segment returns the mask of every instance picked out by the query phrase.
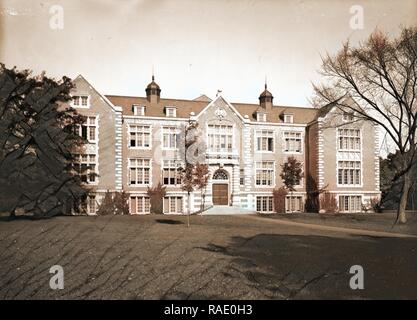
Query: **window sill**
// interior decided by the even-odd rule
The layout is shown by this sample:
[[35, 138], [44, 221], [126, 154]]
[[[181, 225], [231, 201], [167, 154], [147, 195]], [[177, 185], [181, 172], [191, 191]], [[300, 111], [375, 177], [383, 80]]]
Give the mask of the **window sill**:
[[136, 147], [128, 146], [128, 149], [137, 150], [152, 150], [152, 147]]

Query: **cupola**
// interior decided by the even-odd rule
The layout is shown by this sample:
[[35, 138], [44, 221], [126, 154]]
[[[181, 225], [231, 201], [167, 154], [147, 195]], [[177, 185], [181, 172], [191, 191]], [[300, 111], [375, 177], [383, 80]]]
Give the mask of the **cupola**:
[[154, 75], [152, 75], [152, 82], [148, 84], [148, 85], [145, 91], [146, 91], [146, 95], [147, 99], [151, 104], [155, 103], [159, 103], [160, 98], [160, 94], [161, 90], [159, 86], [154, 80]]
[[265, 90], [260, 94], [259, 98], [260, 106], [265, 109], [268, 110], [272, 109], [273, 100], [273, 96], [272, 95], [267, 89], [267, 85], [265, 82]]

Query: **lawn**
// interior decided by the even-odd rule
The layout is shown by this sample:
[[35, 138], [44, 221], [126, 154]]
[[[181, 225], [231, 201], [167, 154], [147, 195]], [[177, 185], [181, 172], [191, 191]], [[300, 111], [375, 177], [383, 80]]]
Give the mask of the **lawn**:
[[[28, 220], [0, 221], [0, 299], [217, 299], [309, 299], [332, 298], [338, 299], [391, 298], [417, 298], [417, 238], [399, 238], [359, 236], [347, 233], [318, 230], [311, 228], [282, 225], [254, 216], [191, 216], [191, 227], [187, 229], [185, 216], [141, 216], [59, 217], [47, 220], [33, 221]], [[349, 286], [349, 268], [357, 263], [364, 268], [365, 290], [352, 290]], [[63, 266], [65, 286], [63, 290], [52, 290], [49, 286], [50, 275], [49, 270], [52, 265]]]

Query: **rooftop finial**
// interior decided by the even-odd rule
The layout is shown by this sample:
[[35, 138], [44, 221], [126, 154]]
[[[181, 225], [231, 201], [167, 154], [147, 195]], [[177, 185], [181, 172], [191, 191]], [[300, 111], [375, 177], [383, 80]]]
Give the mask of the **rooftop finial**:
[[152, 67], [152, 81], [154, 81], [154, 64]]
[[265, 91], [267, 88], [267, 77], [265, 74]]

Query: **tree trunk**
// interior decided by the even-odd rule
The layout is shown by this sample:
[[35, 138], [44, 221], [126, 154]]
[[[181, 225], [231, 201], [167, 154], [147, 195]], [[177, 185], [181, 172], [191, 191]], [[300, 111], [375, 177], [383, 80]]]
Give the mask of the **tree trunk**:
[[9, 218], [8, 216], [8, 220], [12, 220], [16, 219], [15, 209], [13, 209], [10, 213]]
[[408, 200], [408, 196], [411, 186], [411, 180], [410, 173], [408, 172], [404, 175], [404, 179], [402, 191], [398, 208], [397, 215], [396, 223], [398, 222], [404, 224], [407, 222], [406, 213], [406, 208]]
[[201, 200], [200, 207], [200, 213], [201, 215], [204, 209], [203, 195], [203, 191], [201, 188], [200, 195], [200, 202]]
[[188, 207], [187, 222], [187, 227], [191, 226], [190, 225], [190, 221], [191, 205], [190, 192], [188, 192]]

